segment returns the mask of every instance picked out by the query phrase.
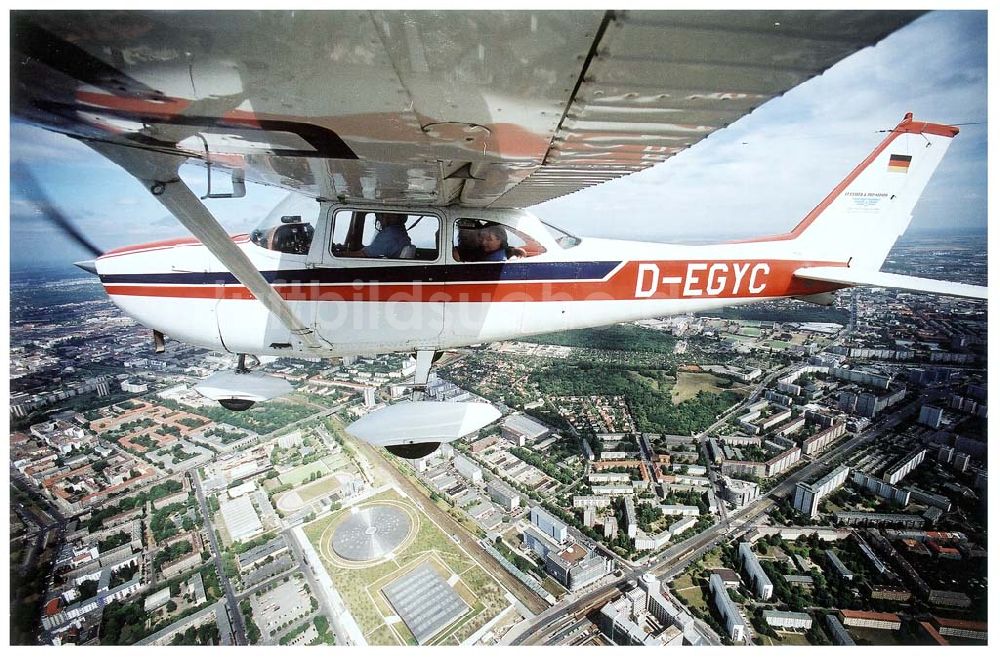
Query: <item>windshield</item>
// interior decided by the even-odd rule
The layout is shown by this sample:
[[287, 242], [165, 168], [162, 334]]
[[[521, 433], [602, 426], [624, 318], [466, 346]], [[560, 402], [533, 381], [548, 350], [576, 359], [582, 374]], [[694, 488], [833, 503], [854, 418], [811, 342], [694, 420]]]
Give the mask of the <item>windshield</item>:
[[540, 221], [545, 227], [556, 242], [562, 248], [567, 249], [580, 245], [581, 239], [555, 226], [544, 221]]
[[278, 203], [250, 234], [251, 242], [263, 248], [279, 252], [304, 255], [309, 252], [314, 232], [314, 226], [319, 210], [316, 200], [293, 192]]

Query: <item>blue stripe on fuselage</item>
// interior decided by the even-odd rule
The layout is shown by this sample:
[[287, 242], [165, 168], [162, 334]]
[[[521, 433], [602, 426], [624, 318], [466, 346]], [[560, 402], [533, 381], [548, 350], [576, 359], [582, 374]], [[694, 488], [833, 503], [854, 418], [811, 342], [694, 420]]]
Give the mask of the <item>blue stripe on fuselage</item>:
[[[515, 261], [498, 263], [470, 263], [443, 265], [415, 265], [411, 266], [389, 265], [354, 268], [321, 267], [310, 269], [264, 271], [260, 272], [269, 283], [277, 285], [286, 284], [417, 283], [493, 281], [601, 280], [618, 265], [621, 261], [553, 262], [532, 263]], [[117, 284], [235, 285], [240, 283], [231, 272], [177, 272], [163, 273], [107, 274], [100, 276], [102, 283]]]

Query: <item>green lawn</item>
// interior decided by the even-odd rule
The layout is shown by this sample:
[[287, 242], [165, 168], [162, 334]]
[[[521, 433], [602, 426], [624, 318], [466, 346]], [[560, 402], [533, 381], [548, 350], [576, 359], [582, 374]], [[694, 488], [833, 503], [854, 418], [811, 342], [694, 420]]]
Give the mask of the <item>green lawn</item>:
[[700, 392], [717, 393], [721, 390], [718, 386], [723, 380], [708, 372], [689, 372], [683, 371], [677, 373], [676, 382], [671, 391], [671, 402], [676, 405], [682, 402], [696, 397]]
[[329, 455], [324, 457], [320, 460], [325, 464], [333, 471], [348, 469], [349, 470], [354, 470], [353, 464], [347, 455], [342, 452], [335, 455]]
[[708, 606], [704, 598], [700, 585], [696, 584], [690, 574], [684, 574], [674, 580], [671, 584], [673, 591], [678, 595], [684, 599], [688, 606], [693, 612], [699, 611], [703, 614], [708, 614]]
[[284, 485], [288, 485], [297, 486], [308, 480], [311, 474], [319, 471], [325, 476], [331, 472], [328, 466], [321, 460], [300, 466], [280, 475], [277, 479]]
[[325, 478], [297, 489], [297, 492], [305, 503], [309, 502], [325, 495], [334, 489], [339, 487], [339, 480], [335, 477], [325, 477]]

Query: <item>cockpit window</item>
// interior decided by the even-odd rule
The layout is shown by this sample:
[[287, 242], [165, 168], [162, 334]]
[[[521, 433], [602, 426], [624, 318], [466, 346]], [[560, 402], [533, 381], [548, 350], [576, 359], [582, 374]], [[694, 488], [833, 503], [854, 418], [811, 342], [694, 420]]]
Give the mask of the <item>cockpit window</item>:
[[456, 260], [462, 262], [480, 262], [499, 261], [536, 256], [545, 252], [545, 248], [529, 236], [509, 226], [485, 220], [464, 218], [456, 221], [453, 246], [453, 255]]
[[250, 234], [251, 241], [259, 247], [288, 254], [305, 255], [309, 253], [314, 233], [313, 219], [317, 216], [318, 208], [315, 200], [295, 194], [290, 194], [272, 210], [269, 214]]
[[438, 240], [440, 232], [440, 219], [433, 215], [410, 214], [399, 212], [376, 212], [343, 210], [337, 212], [334, 217], [331, 251], [334, 256], [345, 258], [371, 258], [434, 261], [438, 256]]

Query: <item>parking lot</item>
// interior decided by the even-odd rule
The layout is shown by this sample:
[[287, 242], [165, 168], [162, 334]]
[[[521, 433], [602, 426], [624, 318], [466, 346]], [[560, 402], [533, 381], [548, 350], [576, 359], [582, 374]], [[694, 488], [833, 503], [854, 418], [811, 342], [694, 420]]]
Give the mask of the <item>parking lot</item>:
[[306, 614], [310, 611], [310, 596], [306, 583], [300, 576], [296, 576], [268, 591], [253, 595], [251, 601], [254, 612], [254, 618], [263, 633], [273, 639], [276, 634], [280, 636], [278, 629]]

